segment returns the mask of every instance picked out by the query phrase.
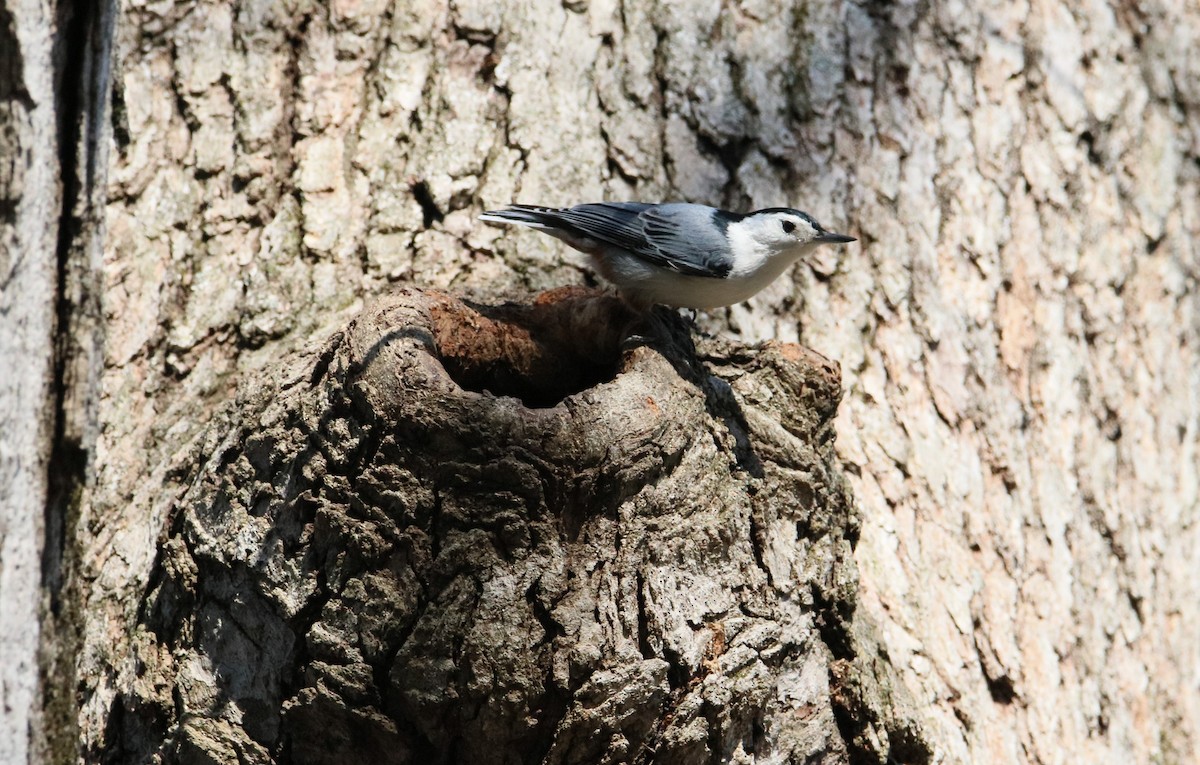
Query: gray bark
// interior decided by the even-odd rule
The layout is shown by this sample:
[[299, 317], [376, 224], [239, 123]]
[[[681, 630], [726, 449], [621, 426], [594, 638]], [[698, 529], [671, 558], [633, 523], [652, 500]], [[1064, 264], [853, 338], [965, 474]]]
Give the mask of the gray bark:
[[[878, 760], [1187, 762], [1200, 743], [1197, 585], [1200, 330], [1196, 241], [1200, 241], [1200, 101], [1195, 8], [1155, 3], [880, 3], [422, 2], [127, 4], [117, 26], [110, 137], [103, 64], [66, 78], [63, 60], [107, 62], [105, 10], [53, 58], [33, 5], [8, 3], [27, 81], [51, 71], [85, 95], [68, 101], [81, 117], [47, 116], [39, 89], [8, 92], [0, 138], [49, 162], [0, 163], [5, 257], [49, 236], [57, 264], [22, 257], [2, 262], [24, 290], [4, 289], [4, 339], [32, 360], [27, 383], [3, 390], [5, 492], [34, 504], [5, 506], [2, 604], [32, 615], [36, 586], [53, 590], [40, 638], [14, 634], [17, 662], [41, 639], [49, 759], [166, 753], [198, 759], [319, 759], [336, 740], [452, 758], [490, 736], [495, 755], [666, 760], [702, 751], [750, 760], [823, 749], [826, 759]], [[820, 256], [745, 305], [700, 318], [734, 344], [701, 341], [694, 356], [673, 324], [660, 327], [660, 355], [638, 350], [611, 380], [594, 369], [557, 381], [543, 352], [433, 291], [377, 302], [400, 287], [447, 288], [487, 305], [590, 279], [551, 239], [475, 226], [478, 211], [513, 201], [558, 204], [598, 199], [684, 199], [742, 209], [792, 203], [862, 244]], [[766, 340], [799, 341], [840, 362], [844, 398], [833, 425], [831, 381]], [[69, 126], [65, 197], [42, 208], [55, 157], [40, 126]], [[437, 344], [402, 334], [378, 345], [384, 359], [351, 368], [398, 314]], [[599, 508], [551, 490], [595, 475]], [[5, 693], [33, 694], [28, 665], [5, 663]], [[827, 685], [802, 715], [781, 715], [820, 675]], [[47, 346], [46, 289], [56, 291], [58, 355]], [[45, 516], [47, 580], [11, 560], [36, 561]], [[699, 532], [707, 558], [663, 555]], [[636, 449], [643, 426], [672, 448]], [[489, 442], [521, 446], [502, 460], [484, 452]], [[505, 309], [521, 327], [542, 309]], [[394, 383], [427, 372], [404, 398]], [[459, 469], [494, 492], [451, 481]], [[557, 294], [546, 305], [577, 305], [582, 296]]]
[[928, 758], [909, 709], [879, 705], [878, 683], [853, 632], [855, 518], [834, 455], [831, 426], [841, 386], [836, 365], [796, 346], [769, 344], [757, 350], [709, 340], [693, 350], [680, 320], [644, 327], [654, 346], [618, 352], [631, 318], [619, 300], [587, 291], [562, 290], [527, 306], [480, 309], [444, 295], [407, 291], [370, 309], [318, 352], [303, 353], [250, 380], [183, 452], [166, 491], [176, 497], [132, 639], [133, 654], [108, 730], [86, 759], [138, 762], [152, 756], [204, 762], [696, 762], [701, 761], [844, 762], [852, 751], [871, 760]]
[[0, 614], [0, 762], [53, 761], [77, 751], [74, 660], [79, 641], [74, 572], [76, 523], [97, 434], [97, 410], [103, 329], [99, 306], [107, 151], [108, 79], [114, 8], [108, 3], [50, 5], [19, 1], [0, 4], [0, 355], [6, 367], [0, 379]]
[[0, 356], [6, 368], [0, 379], [0, 614], [0, 709], [0, 762], [24, 762], [29, 758], [31, 733], [40, 704], [38, 677], [39, 615], [42, 594], [41, 559], [44, 543], [43, 514], [46, 498], [46, 465], [49, 453], [51, 423], [46, 414], [51, 400], [52, 346], [56, 270], [53, 256], [60, 210], [55, 135], [55, 109], [52, 101], [34, 99], [33, 94], [52, 92], [48, 22], [39, 3], [26, 3], [22, 7], [0, 6]]

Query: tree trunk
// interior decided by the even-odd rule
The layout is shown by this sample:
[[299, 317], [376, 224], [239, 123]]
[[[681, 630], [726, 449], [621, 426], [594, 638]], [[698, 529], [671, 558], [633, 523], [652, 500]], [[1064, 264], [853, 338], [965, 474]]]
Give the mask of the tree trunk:
[[111, 49], [115, 8], [108, 2], [57, 5], [18, 0], [0, 3], [0, 356], [6, 364], [0, 382], [0, 630], [0, 762], [59, 761], [59, 753], [73, 754], [78, 748], [74, 675], [81, 597], [75, 573], [77, 522], [97, 437], [99, 380], [102, 370], [103, 325], [100, 313], [103, 227]]
[[[1165, 4], [878, 4], [590, 2], [137, 3], [58, 15], [10, 0], [0, 10], [0, 157], [0, 226], [4, 352], [30, 361], [0, 387], [3, 694], [12, 759], [452, 762], [937, 761], [1187, 761], [1200, 745], [1200, 617], [1194, 573], [1198, 544], [1200, 133], [1199, 11]], [[479, 211], [514, 201], [559, 205], [601, 199], [690, 200], [739, 209], [795, 204], [861, 244], [823, 252], [747, 304], [701, 317], [707, 340], [662, 311], [640, 325], [613, 300], [578, 288], [530, 295], [593, 278], [553, 239], [476, 225]]]
[[0, 7], [0, 357], [7, 367], [0, 377], [0, 614], [0, 706], [0, 762], [25, 762], [30, 756], [30, 730], [36, 725], [39, 705], [38, 660], [41, 557], [44, 547], [44, 509], [47, 495], [46, 474], [52, 427], [46, 415], [52, 400], [54, 298], [57, 284], [53, 254], [61, 205], [58, 184], [53, 102], [33, 100], [31, 93], [52, 91], [48, 21], [38, 16], [44, 10], [30, 3], [28, 8]]

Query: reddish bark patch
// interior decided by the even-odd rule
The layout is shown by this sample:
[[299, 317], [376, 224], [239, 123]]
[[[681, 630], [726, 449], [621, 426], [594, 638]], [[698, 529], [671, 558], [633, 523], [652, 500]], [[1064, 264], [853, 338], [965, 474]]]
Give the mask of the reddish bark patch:
[[443, 294], [431, 294], [430, 319], [438, 354], [449, 375], [464, 389], [516, 397], [532, 408], [553, 406], [565, 397], [613, 378], [617, 372], [621, 343], [637, 315], [617, 297], [581, 287], [565, 287], [542, 293], [530, 304], [485, 305]]

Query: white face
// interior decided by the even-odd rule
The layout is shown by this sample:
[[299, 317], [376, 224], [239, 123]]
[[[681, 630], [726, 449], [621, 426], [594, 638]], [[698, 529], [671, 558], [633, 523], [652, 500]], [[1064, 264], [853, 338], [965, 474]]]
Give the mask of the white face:
[[842, 244], [854, 241], [853, 237], [828, 232], [805, 214], [791, 209], [777, 208], [757, 212], [729, 225], [727, 231], [733, 262], [732, 276], [765, 273], [768, 262], [776, 265], [775, 275], [782, 268], [822, 244]]
[[812, 243], [820, 232], [806, 219], [800, 216], [783, 212], [773, 212], [752, 216], [748, 221], [753, 220], [754, 237], [759, 243], [777, 251], [784, 251]]
[[810, 243], [820, 232], [806, 219], [795, 215], [783, 213], [772, 213], [767, 217], [772, 220], [767, 223], [768, 234], [772, 225], [777, 230], [773, 233], [779, 237], [779, 242], [792, 246], [796, 246]]

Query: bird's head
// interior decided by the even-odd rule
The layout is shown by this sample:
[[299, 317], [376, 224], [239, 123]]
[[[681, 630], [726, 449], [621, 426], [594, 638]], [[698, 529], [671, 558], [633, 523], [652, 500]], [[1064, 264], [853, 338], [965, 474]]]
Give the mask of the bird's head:
[[741, 222], [759, 245], [778, 253], [804, 248], [809, 245], [845, 243], [857, 241], [852, 237], [827, 231], [814, 219], [806, 213], [792, 208], [766, 208], [747, 214]]

